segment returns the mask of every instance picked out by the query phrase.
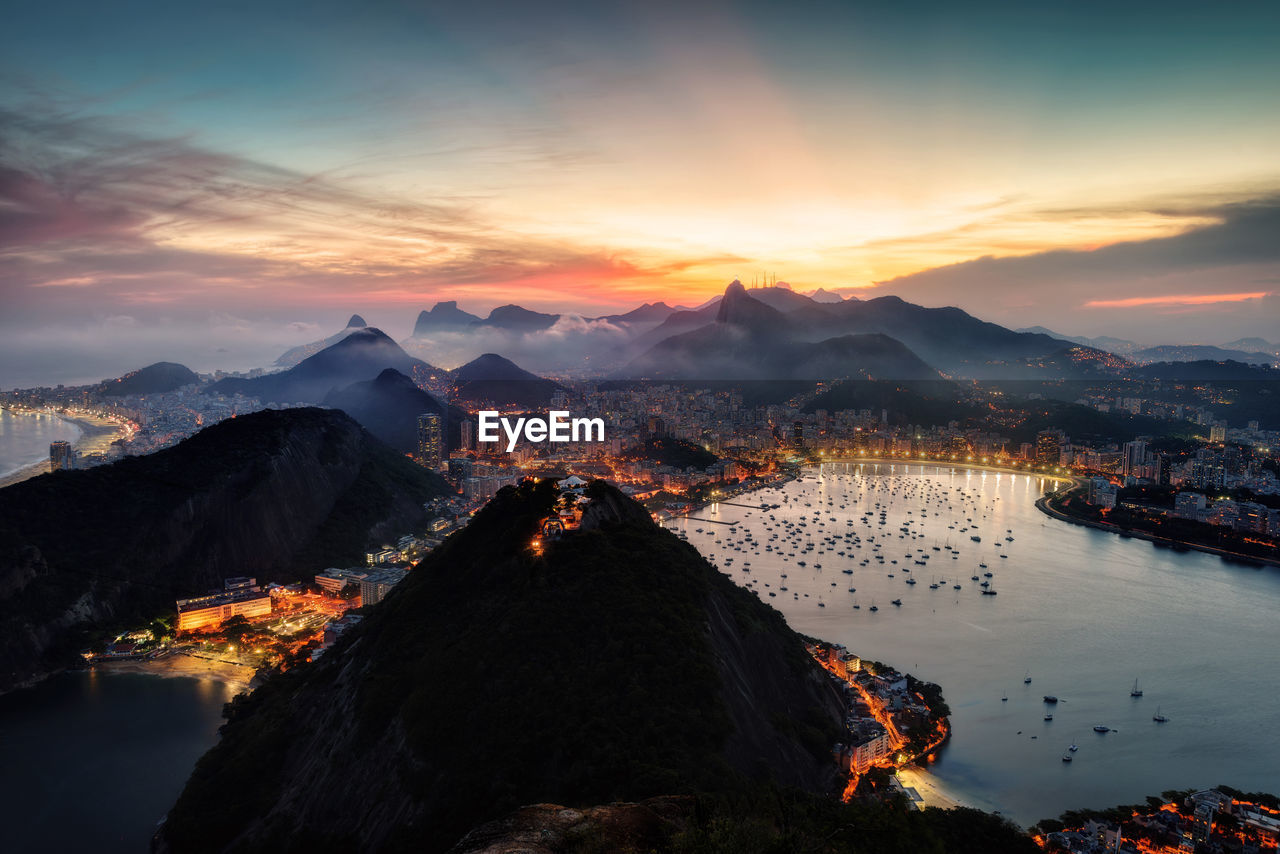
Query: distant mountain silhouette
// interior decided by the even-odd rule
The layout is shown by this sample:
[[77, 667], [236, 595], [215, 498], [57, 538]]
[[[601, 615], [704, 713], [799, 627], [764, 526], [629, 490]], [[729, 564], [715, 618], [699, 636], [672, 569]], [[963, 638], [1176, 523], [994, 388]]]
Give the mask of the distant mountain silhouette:
[[616, 323], [634, 324], [641, 323], [660, 323], [678, 310], [663, 302], [645, 303], [637, 308], [623, 314], [609, 315], [595, 319]]
[[293, 367], [305, 359], [335, 344], [348, 336], [354, 331], [368, 326], [364, 318], [357, 314], [353, 314], [344, 329], [323, 339], [291, 348], [274, 361], [274, 366], [281, 367]]
[[521, 368], [498, 354], [488, 353], [450, 372], [457, 398], [465, 400], [485, 400], [497, 403], [518, 404], [530, 406], [545, 405], [559, 386], [555, 382], [543, 378]]
[[1106, 336], [1092, 337], [1064, 335], [1042, 326], [1036, 326], [1014, 330], [1019, 333], [1041, 334], [1062, 340], [1125, 356], [1141, 348], [1139, 344], [1130, 340]]
[[393, 368], [423, 384], [434, 374], [443, 373], [427, 363], [409, 356], [403, 349], [380, 330], [369, 327], [354, 330], [336, 343], [285, 371], [251, 379], [228, 378], [211, 385], [210, 392], [228, 395], [239, 394], [272, 402], [294, 402], [321, 403], [330, 392], [363, 380], [373, 379], [387, 368]]
[[760, 290], [781, 291], [777, 289], [746, 290], [737, 279], [729, 285], [716, 308], [715, 321], [688, 332], [665, 339], [630, 364], [622, 375], [649, 378], [760, 380], [837, 378], [844, 377], [915, 380], [938, 379], [938, 373], [898, 341], [881, 334], [841, 335], [814, 342], [803, 340], [800, 327], [788, 316], [755, 297]]
[[843, 302], [844, 298], [840, 294], [829, 291], [823, 288], [819, 288], [807, 295], [809, 298], [816, 302], [823, 303], [836, 303]]
[[487, 318], [475, 322], [474, 326], [487, 326], [522, 332], [543, 330], [549, 328], [559, 319], [561, 315], [535, 312], [513, 304], [507, 304], [493, 309]]
[[430, 311], [421, 311], [418, 317], [412, 335], [417, 338], [435, 331], [465, 329], [477, 323], [481, 322], [481, 318], [458, 308], [456, 301], [444, 301], [436, 303]]
[[1259, 337], [1246, 337], [1221, 345], [1225, 349], [1233, 349], [1248, 352], [1260, 352], [1274, 354], [1280, 351], [1280, 345]]
[[155, 394], [172, 391], [186, 385], [194, 384], [200, 381], [196, 374], [183, 365], [170, 362], [158, 362], [127, 374], [113, 381], [105, 381], [99, 388], [99, 393], [109, 396], [121, 396]]
[[1045, 334], [1018, 333], [996, 324], [980, 320], [955, 307], [928, 308], [910, 303], [896, 296], [885, 296], [874, 299], [816, 306], [789, 313], [787, 318], [807, 339], [816, 340], [838, 334], [861, 333], [881, 333], [897, 339], [931, 365], [949, 374], [974, 378], [994, 378], [1026, 374], [1023, 365], [1026, 360], [1058, 352], [1071, 343]]
[[1141, 363], [1160, 362], [1233, 361], [1246, 363], [1270, 365], [1276, 359], [1270, 353], [1228, 349], [1209, 345], [1162, 345], [1135, 351], [1129, 357]]

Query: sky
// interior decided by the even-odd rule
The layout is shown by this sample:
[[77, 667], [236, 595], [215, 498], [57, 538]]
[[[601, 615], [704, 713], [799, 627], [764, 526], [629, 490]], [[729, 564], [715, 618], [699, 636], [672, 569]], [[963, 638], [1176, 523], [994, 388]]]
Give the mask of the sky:
[[1111, 335], [1151, 343], [1222, 343], [1244, 336], [1280, 336], [1280, 3], [1123, 3], [616, 3], [222, 2], [66, 2], [13, 6], [0, 33], [0, 386], [75, 375], [108, 376], [154, 357], [186, 360], [199, 369], [266, 364], [286, 347], [331, 333], [356, 311], [397, 338], [407, 335], [418, 311], [446, 298], [479, 315], [503, 303], [594, 317], [655, 300], [694, 305], [721, 291], [730, 279], [774, 275], [802, 292], [821, 287], [867, 298], [890, 293], [927, 305], [952, 305], [1013, 328], [1042, 325], [1068, 335]]

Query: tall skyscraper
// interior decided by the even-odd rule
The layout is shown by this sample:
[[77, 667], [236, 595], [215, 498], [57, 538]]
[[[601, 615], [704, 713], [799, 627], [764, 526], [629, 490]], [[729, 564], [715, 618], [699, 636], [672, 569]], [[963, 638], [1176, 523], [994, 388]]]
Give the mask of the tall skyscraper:
[[444, 459], [445, 443], [442, 418], [434, 413], [424, 413], [418, 416], [417, 426], [418, 436], [418, 462], [425, 467], [432, 470], [439, 470]]
[[50, 443], [49, 459], [50, 471], [74, 469], [75, 455], [74, 450], [69, 442], [60, 440]]

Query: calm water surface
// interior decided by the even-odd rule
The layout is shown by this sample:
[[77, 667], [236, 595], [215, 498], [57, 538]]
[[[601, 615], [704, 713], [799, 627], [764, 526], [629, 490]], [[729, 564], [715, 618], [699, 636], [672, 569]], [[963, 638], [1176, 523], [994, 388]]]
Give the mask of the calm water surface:
[[[769, 512], [722, 504], [672, 524], [739, 583], [749, 584], [799, 632], [841, 643], [864, 658], [881, 660], [940, 684], [952, 710], [953, 738], [930, 767], [942, 788], [967, 803], [998, 811], [1025, 825], [1076, 807], [1132, 802], [1168, 789], [1229, 784], [1248, 790], [1280, 790], [1277, 648], [1280, 644], [1280, 569], [1247, 567], [1195, 552], [1180, 553], [1051, 519], [1034, 508], [1034, 499], [1057, 484], [1025, 475], [913, 465], [870, 464], [810, 473], [804, 480], [734, 499], [738, 504], [781, 504]], [[989, 571], [996, 596], [984, 596], [971, 576]], [[1080, 747], [1069, 765], [1060, 758], [1073, 741]], [[1061, 698], [1055, 708], [1042, 703], [1046, 693]], [[1136, 677], [1144, 696], [1129, 697]], [[1114, 732], [1095, 734], [1094, 724], [1110, 726]], [[1170, 721], [1152, 722], [1157, 707]], [[760, 546], [742, 543], [749, 530]], [[737, 534], [717, 522], [737, 522]]]
[[89, 851], [102, 852], [146, 852], [156, 825], [175, 800], [198, 758], [216, 742], [222, 706], [238, 690], [216, 681], [128, 674], [106, 675], [99, 672], [63, 673], [32, 688], [0, 696], [0, 825], [5, 829], [1, 848], [7, 852]]
[[0, 409], [0, 477], [48, 457], [50, 442], [61, 440], [74, 442], [83, 434], [78, 426], [52, 415], [43, 414], [27, 415], [15, 415], [4, 409]]

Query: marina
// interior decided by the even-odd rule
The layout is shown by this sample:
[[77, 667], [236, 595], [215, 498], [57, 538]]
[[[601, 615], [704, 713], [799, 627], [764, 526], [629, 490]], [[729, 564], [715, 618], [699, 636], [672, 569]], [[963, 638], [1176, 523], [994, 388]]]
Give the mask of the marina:
[[[668, 523], [738, 583], [759, 593], [801, 633], [838, 643], [941, 685], [952, 711], [953, 737], [925, 772], [957, 800], [1002, 813], [1025, 825], [1072, 808], [1133, 801], [1166, 789], [1226, 783], [1259, 790], [1273, 784], [1259, 769], [1280, 766], [1280, 747], [1248, 745], [1238, 734], [1266, 728], [1267, 691], [1251, 677], [1268, 648], [1280, 599], [1280, 574], [1226, 562], [1206, 554], [1173, 552], [1053, 520], [1035, 509], [1035, 500], [1063, 483], [1027, 475], [936, 465], [828, 464], [778, 488], [759, 490]], [[1233, 657], [1195, 641], [1205, 637], [1232, 637]], [[1053, 694], [1032, 690], [1032, 674]], [[1060, 738], [1043, 737], [1051, 727]]]

